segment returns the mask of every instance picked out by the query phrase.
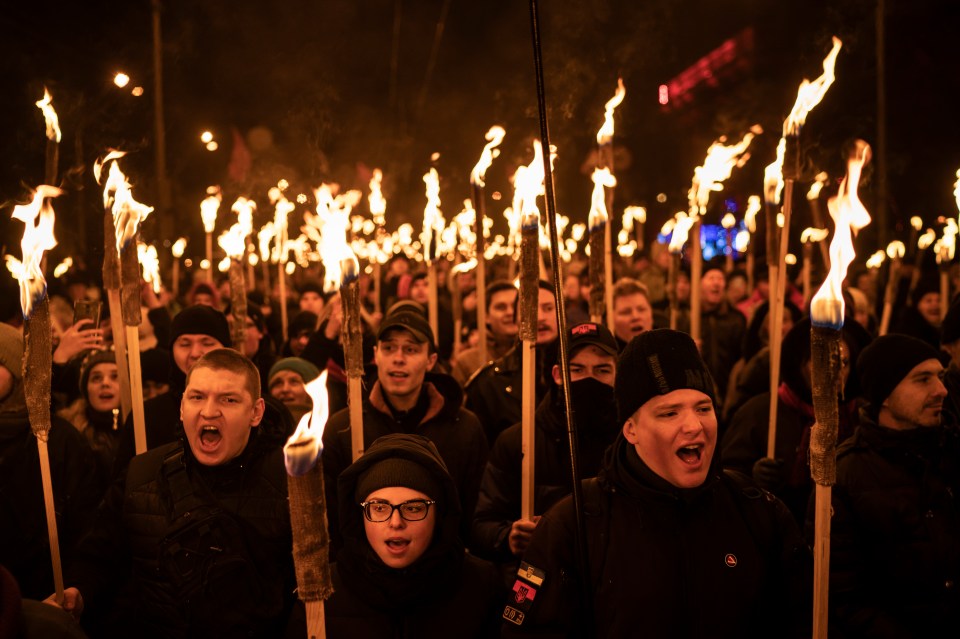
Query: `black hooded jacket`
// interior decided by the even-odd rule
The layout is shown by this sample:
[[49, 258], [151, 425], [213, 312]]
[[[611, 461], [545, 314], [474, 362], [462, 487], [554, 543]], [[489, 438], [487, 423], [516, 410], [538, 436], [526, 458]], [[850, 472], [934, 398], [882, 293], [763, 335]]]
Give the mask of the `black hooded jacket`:
[[[395, 418], [381, 391], [379, 382], [375, 383], [364, 403], [362, 412], [364, 450], [383, 435], [406, 432], [424, 436], [434, 443], [451, 474], [459, 495], [463, 517], [461, 532], [463, 538], [467, 537], [488, 452], [488, 445], [476, 416], [462, 407], [463, 395], [459, 385], [448, 375], [427, 373], [423, 384], [418, 405], [399, 420]], [[335, 505], [339, 501], [336, 489], [338, 475], [352, 463], [351, 431], [349, 409], [344, 409], [331, 417], [323, 432], [323, 465], [333, 557], [341, 546]]]
[[[345, 544], [333, 568], [334, 595], [326, 602], [326, 628], [329, 639], [436, 638], [446, 637], [485, 638], [498, 636], [500, 606], [502, 594], [495, 569], [488, 563], [467, 555], [458, 536], [461, 515], [456, 486], [437, 450], [426, 438], [415, 435], [396, 434], [383, 436], [373, 443], [364, 455], [341, 475], [338, 483], [340, 528]], [[404, 458], [415, 462], [429, 471], [442, 489], [442, 494], [429, 496], [435, 500], [436, 522], [430, 546], [416, 562], [404, 569], [393, 569], [383, 563], [367, 541], [362, 511], [355, 498], [357, 482], [366, 469], [387, 458]]]
[[[694, 489], [678, 489], [659, 477], [640, 460], [633, 446], [620, 435], [608, 451], [598, 477], [584, 482], [583, 496], [587, 559], [591, 575], [583, 575], [577, 567], [575, 540], [576, 517], [571, 497], [566, 498], [542, 516], [523, 560], [543, 576], [520, 626], [506, 621], [503, 636], [595, 637], [755, 638], [808, 636], [811, 560], [798, 528], [783, 503], [757, 488], [744, 476], [721, 472], [716, 455], [705, 483]], [[589, 612], [578, 593], [583, 582], [589, 590]], [[506, 605], [505, 618], [521, 605], [515, 597]]]

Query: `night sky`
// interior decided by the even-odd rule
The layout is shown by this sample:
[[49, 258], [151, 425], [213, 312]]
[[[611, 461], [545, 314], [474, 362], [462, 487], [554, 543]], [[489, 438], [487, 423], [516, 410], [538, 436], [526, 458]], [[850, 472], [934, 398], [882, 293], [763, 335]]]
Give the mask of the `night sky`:
[[[143, 239], [158, 243], [188, 233], [193, 250], [202, 250], [199, 204], [208, 185], [221, 184], [225, 194], [217, 232], [229, 226], [227, 208], [239, 194], [258, 200], [257, 225], [272, 217], [265, 191], [283, 177], [291, 183], [290, 195], [309, 193], [323, 181], [364, 189], [374, 166], [384, 169], [388, 227], [421, 220], [424, 202], [422, 176], [433, 164], [441, 174], [443, 209], [449, 219], [469, 194], [468, 178], [491, 124], [508, 130], [501, 154], [488, 173], [488, 192], [503, 191], [504, 200], [488, 203], [488, 213], [498, 219], [511, 194], [508, 176], [532, 158], [531, 141], [538, 131], [528, 4], [521, 0], [283, 0], [279, 1], [167, 0], [162, 13], [167, 166], [173, 194], [172, 208], [147, 220]], [[742, 209], [748, 195], [762, 193], [762, 168], [772, 160], [780, 129], [802, 79], [818, 77], [833, 34], [843, 39], [834, 85], [802, 131], [806, 181], [822, 169], [831, 175], [833, 190], [844, 172], [840, 149], [850, 137], [877, 141], [875, 3], [864, 0], [586, 0], [582, 2], [543, 0], [540, 5], [551, 140], [559, 149], [555, 178], [559, 211], [584, 222], [589, 205], [595, 134], [620, 74], [628, 93], [616, 116], [617, 176], [615, 216], [629, 203], [648, 206], [651, 230], [685, 205], [691, 177], [710, 143], [722, 134], [736, 140], [754, 123], [766, 130], [752, 145], [752, 158], [714, 199], [718, 219], [724, 197], [737, 200]], [[42, 115], [34, 105], [48, 85], [61, 120], [60, 176], [67, 193], [55, 203], [60, 244], [52, 259], [82, 251], [98, 271], [99, 191], [89, 171], [94, 159], [112, 147], [131, 152], [122, 164], [140, 201], [155, 205], [151, 8], [149, 0], [18, 3], [0, 8], [3, 39], [0, 150], [1, 241], [18, 256], [22, 224], [8, 221], [11, 206], [43, 179], [45, 138]], [[958, 123], [960, 3], [948, 0], [887, 0], [888, 237], [906, 239], [905, 222], [917, 213], [931, 225], [938, 215], [957, 215], [952, 191], [960, 161], [960, 127]], [[658, 104], [658, 89], [721, 44], [749, 29], [753, 44], [714, 88], [698, 86], [687, 105], [667, 111]], [[235, 132], [252, 152], [252, 167], [239, 184], [228, 177]], [[145, 90], [139, 98], [111, 84], [120, 69]], [[215, 153], [205, 150], [198, 135], [209, 128], [221, 145]], [[875, 179], [861, 189], [868, 210], [875, 209]], [[874, 249], [877, 230], [869, 227], [859, 240]], [[795, 232], [809, 224], [805, 206]]]

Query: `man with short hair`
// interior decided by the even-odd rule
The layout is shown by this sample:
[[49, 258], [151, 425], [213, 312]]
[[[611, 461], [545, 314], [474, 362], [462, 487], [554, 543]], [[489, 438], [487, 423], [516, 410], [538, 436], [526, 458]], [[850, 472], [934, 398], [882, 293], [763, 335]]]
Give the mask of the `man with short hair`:
[[64, 608], [79, 617], [88, 606], [102, 628], [113, 636], [277, 636], [285, 630], [294, 601], [294, 583], [285, 469], [280, 442], [259, 428], [265, 411], [257, 369], [248, 359], [231, 349], [215, 349], [196, 361], [188, 372], [180, 411], [185, 439], [156, 448], [131, 460], [124, 480], [113, 485], [98, 510], [96, 526], [77, 551], [77, 558], [67, 569]]
[[632, 338], [643, 332], [654, 328], [654, 311], [649, 299], [649, 294], [645, 285], [633, 278], [621, 278], [614, 286], [612, 291], [613, 301], [613, 316], [614, 330], [619, 350], [623, 350]]
[[[463, 408], [463, 391], [450, 376], [433, 372], [438, 356], [430, 325], [420, 313], [402, 309], [387, 315], [379, 326], [374, 356], [377, 367], [377, 378], [363, 404], [363, 435], [364, 449], [381, 436], [393, 433], [411, 433], [421, 435], [433, 441], [456, 482], [464, 517], [461, 523], [462, 532], [468, 532], [489, 447], [475, 414]], [[337, 476], [353, 462], [349, 408], [332, 415], [323, 431], [323, 463], [333, 552], [341, 545], [336, 502]]]
[[[552, 384], [550, 390], [537, 407], [535, 419], [535, 479], [534, 510], [537, 514], [531, 519], [521, 519], [521, 500], [522, 424], [516, 423], [501, 433], [492, 447], [481, 485], [478, 503], [473, 525], [473, 549], [478, 553], [516, 568], [516, 562], [527, 546], [540, 515], [572, 491], [569, 443], [559, 361], [552, 369]], [[577, 427], [580, 476], [595, 477], [605, 450], [616, 438], [619, 427], [616, 417], [614, 393], [618, 347], [613, 335], [604, 325], [588, 322], [572, 327], [568, 337], [571, 403]]]
[[615, 386], [620, 433], [605, 457], [597, 478], [584, 481], [582, 493], [584, 541], [588, 574], [582, 573], [575, 546], [577, 518], [570, 496], [543, 514], [521, 563], [505, 613], [504, 636], [527, 633], [563, 637], [798, 637], [809, 636], [811, 556], [787, 507], [743, 475], [723, 472], [716, 455], [717, 423], [714, 384], [693, 340], [685, 333], [661, 329], [640, 333], [620, 355]]
[[[941, 413], [947, 393], [938, 351], [921, 339], [895, 333], [879, 337], [859, 354], [857, 370], [867, 403], [861, 414], [858, 430], [837, 449], [836, 482], [832, 490], [830, 606], [831, 620], [845, 636], [916, 638], [942, 636], [946, 629], [960, 627], [960, 590], [955, 582], [960, 575], [960, 448], [956, 429], [941, 426]], [[813, 508], [808, 509], [807, 534], [813, 538]]]
[[[487, 357], [490, 362], [503, 356], [515, 345], [518, 328], [515, 318], [516, 302], [518, 293], [515, 285], [507, 280], [499, 280], [491, 283], [486, 290]], [[480, 361], [480, 347], [472, 347], [462, 351], [457, 357], [451, 375], [463, 386], [477, 370], [486, 362]]]
[[[503, 356], [480, 369], [466, 382], [467, 407], [477, 415], [483, 427], [489, 442], [493, 442], [502, 431], [521, 419], [522, 351], [518, 343]], [[556, 344], [558, 335], [555, 294], [551, 283], [541, 280], [538, 289], [536, 352], [536, 395], [538, 403], [546, 395], [550, 387], [550, 370], [556, 359]], [[515, 317], [519, 318], [519, 309]]]

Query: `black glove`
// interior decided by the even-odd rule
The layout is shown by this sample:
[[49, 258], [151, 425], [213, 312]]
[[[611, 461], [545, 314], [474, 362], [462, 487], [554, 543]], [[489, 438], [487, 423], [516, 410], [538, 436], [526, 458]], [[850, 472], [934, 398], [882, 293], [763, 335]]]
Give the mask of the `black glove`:
[[764, 457], [756, 461], [752, 468], [752, 476], [755, 482], [762, 488], [773, 493], [777, 493], [783, 486], [785, 482], [784, 473], [784, 463], [782, 459], [773, 459], [768, 457]]

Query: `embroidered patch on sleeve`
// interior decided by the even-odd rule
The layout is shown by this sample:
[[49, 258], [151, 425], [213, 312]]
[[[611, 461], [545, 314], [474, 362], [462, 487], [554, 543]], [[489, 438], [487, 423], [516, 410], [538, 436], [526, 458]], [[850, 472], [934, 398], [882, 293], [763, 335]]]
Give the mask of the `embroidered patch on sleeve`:
[[502, 616], [506, 620], [517, 625], [522, 625], [526, 615], [530, 610], [538, 590], [542, 586], [546, 576], [545, 572], [525, 562], [521, 562], [517, 574], [517, 578], [511, 590], [511, 600], [505, 608]]

